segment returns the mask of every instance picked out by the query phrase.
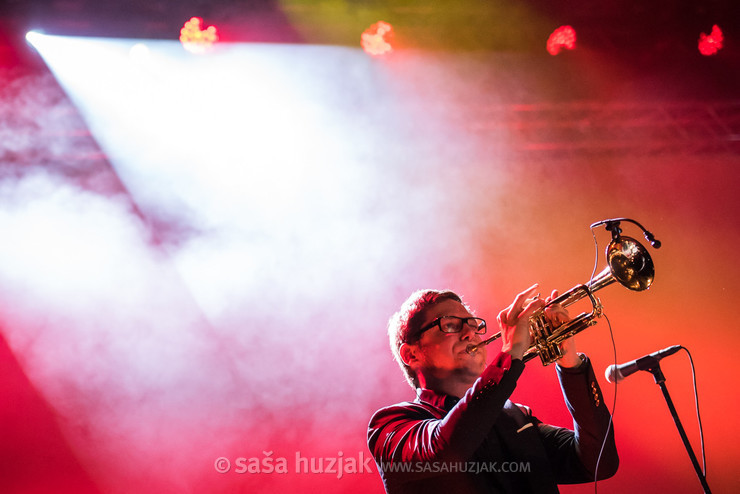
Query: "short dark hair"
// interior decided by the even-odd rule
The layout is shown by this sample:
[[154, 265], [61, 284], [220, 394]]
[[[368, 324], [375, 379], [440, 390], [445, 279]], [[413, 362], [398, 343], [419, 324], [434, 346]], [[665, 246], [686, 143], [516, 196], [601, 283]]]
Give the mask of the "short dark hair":
[[405, 343], [410, 344], [418, 341], [420, 329], [426, 309], [445, 300], [453, 300], [465, 305], [458, 294], [449, 290], [438, 290], [424, 289], [412, 293], [397, 312], [388, 321], [388, 332], [391, 349], [394, 357], [403, 371], [407, 381], [415, 390], [419, 385], [417, 377], [410, 367], [403, 362], [400, 353], [400, 347]]

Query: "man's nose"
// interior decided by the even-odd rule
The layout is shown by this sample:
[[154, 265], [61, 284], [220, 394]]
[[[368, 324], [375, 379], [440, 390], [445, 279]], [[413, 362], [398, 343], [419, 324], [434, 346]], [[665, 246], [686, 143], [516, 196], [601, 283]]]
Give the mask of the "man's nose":
[[476, 335], [476, 328], [473, 326], [469, 324], [463, 324], [463, 327], [461, 331], [461, 337], [460, 335], [461, 340], [469, 341], [470, 340], [474, 339]]

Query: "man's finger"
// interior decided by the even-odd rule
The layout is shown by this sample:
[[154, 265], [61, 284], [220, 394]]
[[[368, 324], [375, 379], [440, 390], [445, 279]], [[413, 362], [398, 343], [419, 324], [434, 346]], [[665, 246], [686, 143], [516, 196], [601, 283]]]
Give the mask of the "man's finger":
[[520, 312], [524, 306], [526, 301], [535, 291], [538, 287], [538, 283], [536, 283], [526, 290], [518, 294], [513, 302], [511, 307], [518, 312]]
[[530, 318], [535, 311], [542, 308], [546, 305], [544, 301], [538, 298], [535, 298], [528, 302], [528, 303], [519, 314], [519, 318]]

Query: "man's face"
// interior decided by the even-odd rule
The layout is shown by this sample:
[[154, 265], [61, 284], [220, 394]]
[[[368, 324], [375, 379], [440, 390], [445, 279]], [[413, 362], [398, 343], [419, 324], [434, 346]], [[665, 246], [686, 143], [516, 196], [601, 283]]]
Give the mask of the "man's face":
[[[486, 367], [486, 348], [482, 347], [471, 355], [465, 351], [469, 344], [478, 344], [481, 340], [481, 335], [476, 334], [474, 328], [464, 324], [462, 331], [458, 333], [447, 333], [440, 331], [439, 327], [435, 326], [423, 333], [417, 344], [419, 359], [419, 372], [440, 379], [451, 377], [469, 379], [472, 384], [480, 375]], [[426, 309], [424, 320], [420, 327], [425, 327], [441, 316], [455, 316], [463, 318], [474, 317], [461, 303], [448, 299], [440, 302]]]

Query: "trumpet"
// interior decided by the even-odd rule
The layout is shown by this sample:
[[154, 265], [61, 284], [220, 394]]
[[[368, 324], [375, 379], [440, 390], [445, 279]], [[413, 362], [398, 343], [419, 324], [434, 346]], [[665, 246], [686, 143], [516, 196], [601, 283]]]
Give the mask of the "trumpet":
[[[606, 248], [607, 267], [586, 284], [578, 285], [550, 302], [544, 307], [537, 310], [529, 319], [529, 327], [532, 343], [523, 356], [524, 363], [538, 355], [544, 365], [549, 365], [564, 355], [559, 344], [570, 337], [596, 324], [603, 311], [603, 307], [599, 299], [594, 296], [595, 292], [616, 282], [633, 291], [643, 291], [650, 287], [654, 279], [654, 265], [651, 257], [645, 247], [632, 237], [622, 236], [617, 233]], [[556, 328], [545, 318], [545, 307], [556, 304], [566, 307], [587, 297], [593, 306], [590, 313], [585, 312]], [[491, 343], [501, 336], [500, 332], [475, 345], [471, 344], [465, 350], [472, 355], [480, 348]]]

